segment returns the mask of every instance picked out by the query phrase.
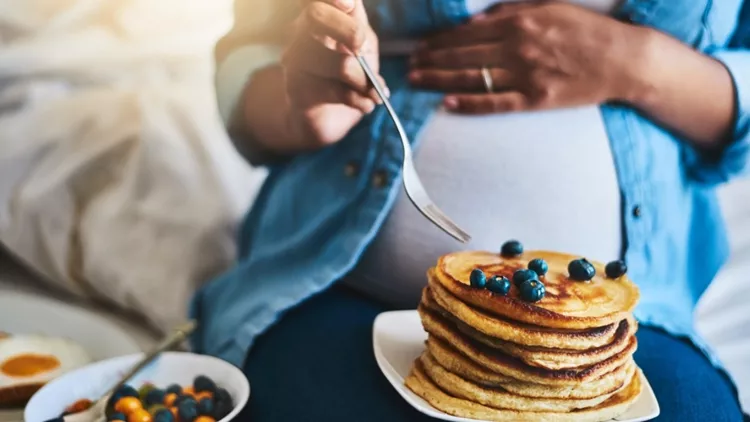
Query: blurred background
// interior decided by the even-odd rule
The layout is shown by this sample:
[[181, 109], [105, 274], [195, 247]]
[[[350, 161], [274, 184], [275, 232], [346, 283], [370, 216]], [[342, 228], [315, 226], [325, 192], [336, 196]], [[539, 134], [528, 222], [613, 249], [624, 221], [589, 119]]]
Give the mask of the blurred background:
[[12, 259], [31, 269], [44, 284], [62, 292], [135, 313], [156, 330], [171, 326], [185, 318], [189, 297], [198, 285], [223, 270], [234, 260], [234, 232], [241, 216], [245, 213], [263, 177], [263, 171], [251, 169], [235, 151], [225, 133], [217, 111], [214, 90], [213, 48], [218, 38], [229, 30], [233, 21], [231, 0], [0, 0], [0, 241], [4, 248], [4, 268]]

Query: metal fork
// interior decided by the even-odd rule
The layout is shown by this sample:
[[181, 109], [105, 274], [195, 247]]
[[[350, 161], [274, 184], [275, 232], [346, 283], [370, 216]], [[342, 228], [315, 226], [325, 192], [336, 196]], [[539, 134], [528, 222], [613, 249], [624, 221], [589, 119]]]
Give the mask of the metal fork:
[[404, 187], [408, 197], [417, 209], [428, 219], [448, 234], [460, 242], [465, 243], [471, 239], [470, 235], [463, 230], [446, 215], [435, 205], [426, 192], [414, 166], [412, 150], [407, 136], [399, 119], [391, 105], [380, 83], [364, 57], [357, 55], [358, 60], [362, 68], [381, 99], [398, 131], [403, 146], [404, 154], [402, 169]]

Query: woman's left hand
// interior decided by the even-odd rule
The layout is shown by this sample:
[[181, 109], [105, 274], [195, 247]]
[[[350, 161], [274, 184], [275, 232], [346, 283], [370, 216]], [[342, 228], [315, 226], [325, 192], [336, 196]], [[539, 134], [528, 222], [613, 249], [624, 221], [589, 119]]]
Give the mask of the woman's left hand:
[[[533, 3], [505, 4], [463, 25], [427, 39], [413, 55], [410, 81], [417, 87], [446, 92], [445, 105], [452, 112], [476, 114], [545, 109], [602, 103], [611, 100], [626, 100], [641, 87], [635, 86], [639, 80], [639, 52], [647, 51], [643, 43], [650, 37], [639, 37], [641, 29], [575, 5], [558, 2]], [[488, 91], [482, 72], [484, 66], [490, 71], [492, 93]]]

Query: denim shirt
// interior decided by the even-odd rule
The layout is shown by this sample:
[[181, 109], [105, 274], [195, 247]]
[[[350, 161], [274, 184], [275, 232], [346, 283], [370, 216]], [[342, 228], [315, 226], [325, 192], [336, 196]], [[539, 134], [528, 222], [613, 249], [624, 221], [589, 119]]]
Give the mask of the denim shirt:
[[[713, 187], [748, 170], [750, 143], [750, 51], [730, 47], [750, 24], [749, 20], [738, 21], [742, 0], [625, 0], [617, 10], [617, 17], [635, 24], [653, 26], [722, 61], [735, 79], [737, 112], [733, 141], [720, 156], [704, 156], [680, 138], [627, 106], [611, 104], [600, 106], [616, 165], [623, 206], [624, 256], [632, 279], [640, 286], [642, 299], [635, 312], [641, 323], [661, 327], [675, 335], [688, 337], [718, 363], [692, 327], [694, 306], [727, 257], [728, 245]], [[195, 296], [190, 313], [201, 321], [193, 342], [195, 349], [241, 365], [254, 340], [291, 308], [335, 283], [351, 270], [382, 225], [400, 190], [402, 152], [398, 134], [381, 106], [361, 121], [341, 142], [317, 152], [301, 155], [270, 169], [269, 175], [239, 234], [240, 254], [236, 266], [203, 287]], [[373, 26], [382, 38], [411, 36], [461, 23], [468, 15], [463, 0], [364, 0]], [[401, 58], [384, 58], [381, 71], [392, 92], [391, 100], [411, 139], [418, 144], [420, 129], [443, 99], [440, 93], [415, 90], [406, 82], [407, 63]], [[269, 57], [258, 55], [257, 62], [267, 63]], [[257, 52], [268, 51], [268, 46], [257, 45]]]

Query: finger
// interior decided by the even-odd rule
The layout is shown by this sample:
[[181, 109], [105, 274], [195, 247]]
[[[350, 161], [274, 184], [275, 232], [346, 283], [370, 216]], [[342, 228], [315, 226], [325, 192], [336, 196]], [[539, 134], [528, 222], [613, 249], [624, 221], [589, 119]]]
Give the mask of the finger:
[[499, 42], [488, 44], [483, 44], [468, 46], [433, 49], [419, 50], [414, 54], [412, 62], [412, 67], [423, 68], [458, 69], [473, 67], [492, 66], [501, 64], [507, 61], [507, 44]]
[[339, 82], [324, 79], [308, 74], [300, 72], [287, 72], [286, 77], [287, 95], [291, 104], [295, 107], [300, 108], [308, 108], [320, 105], [329, 104], [343, 104], [356, 109], [366, 114], [372, 112], [376, 105], [375, 101], [371, 98], [360, 93]]
[[299, 41], [286, 52], [282, 58], [281, 64], [288, 70], [303, 72], [322, 78], [338, 81], [363, 94], [367, 93], [371, 88], [366, 75], [354, 56], [330, 50], [311, 38], [307, 38]]
[[362, 0], [301, 0], [301, 2], [305, 7], [313, 3], [318, 2], [325, 3], [335, 7], [345, 13], [353, 16], [359, 19], [364, 19], [365, 23], [367, 20], [367, 16], [364, 10], [364, 5]]
[[307, 6], [305, 17], [306, 29], [316, 37], [333, 39], [336, 42], [341, 44], [352, 51], [359, 51], [365, 42], [366, 36], [367, 25], [339, 9], [327, 3], [316, 1]]
[[464, 114], [485, 114], [521, 111], [528, 109], [528, 103], [525, 96], [519, 92], [513, 91], [504, 93], [490, 94], [449, 94], [444, 100], [444, 104], [447, 110], [455, 113]]
[[530, 1], [503, 2], [497, 3], [487, 8], [483, 13], [488, 16], [516, 13], [521, 10], [533, 8], [548, 2], [544, 0], [539, 0], [537, 1], [534, 0]]
[[519, 6], [490, 15], [485, 15], [467, 23], [429, 37], [424, 40], [423, 44], [424, 48], [443, 48], [451, 46], [469, 45], [507, 39], [518, 33], [528, 29], [534, 24], [525, 15], [516, 13], [523, 7]]
[[[410, 82], [416, 86], [421, 88], [446, 92], [487, 92], [487, 87], [481, 69], [444, 70], [440, 69], [413, 70], [409, 75]], [[509, 71], [498, 68], [488, 68], [492, 83], [491, 86], [495, 92], [509, 89], [513, 86], [512, 75]]]
[[[380, 103], [380, 99], [355, 56], [327, 49], [312, 38], [298, 40], [286, 52], [280, 61], [287, 71], [307, 73], [314, 76], [343, 83], [352, 89]], [[389, 96], [389, 91], [384, 79], [379, 76], [379, 81]]]

